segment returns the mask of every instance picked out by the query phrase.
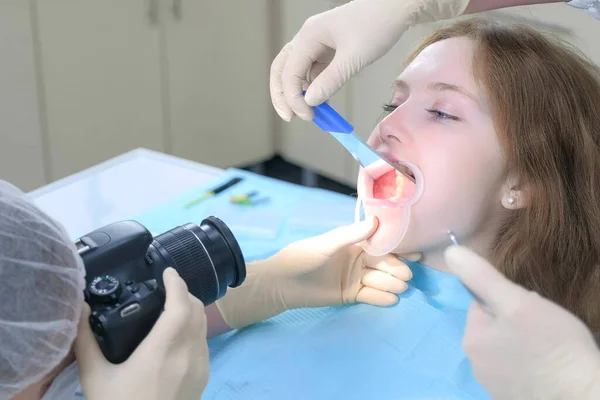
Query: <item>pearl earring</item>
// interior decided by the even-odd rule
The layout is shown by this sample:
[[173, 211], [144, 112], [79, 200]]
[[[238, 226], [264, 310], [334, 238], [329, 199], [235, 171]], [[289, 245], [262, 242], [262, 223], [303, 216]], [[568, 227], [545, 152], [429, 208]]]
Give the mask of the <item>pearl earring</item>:
[[507, 200], [507, 201], [509, 205], [513, 205], [515, 201], [515, 200], [511, 195]]

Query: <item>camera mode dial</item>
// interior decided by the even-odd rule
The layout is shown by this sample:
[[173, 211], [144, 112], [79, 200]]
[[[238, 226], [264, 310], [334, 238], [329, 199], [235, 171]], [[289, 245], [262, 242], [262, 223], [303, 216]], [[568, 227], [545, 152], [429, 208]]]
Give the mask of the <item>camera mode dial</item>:
[[121, 293], [121, 286], [119, 282], [115, 277], [108, 275], [102, 275], [104, 276], [99, 276], [93, 279], [88, 288], [91, 296], [96, 300], [105, 303], [112, 303], [118, 301], [119, 297]]

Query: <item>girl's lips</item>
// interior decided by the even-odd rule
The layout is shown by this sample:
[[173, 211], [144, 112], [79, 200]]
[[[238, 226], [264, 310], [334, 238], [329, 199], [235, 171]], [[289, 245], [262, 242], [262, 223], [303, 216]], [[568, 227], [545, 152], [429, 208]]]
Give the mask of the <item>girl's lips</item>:
[[[404, 165], [396, 155], [388, 151], [379, 151], [378, 149], [378, 153], [389, 162], [397, 164], [399, 164], [394, 167], [397, 169], [401, 169], [401, 172], [405, 175], [407, 175], [403, 172], [409, 172], [412, 177], [413, 184], [415, 182], [415, 178], [410, 168]], [[404, 159], [405, 162], [411, 162], [407, 159]]]
[[[377, 179], [389, 171], [393, 170], [393, 167], [383, 160], [377, 160], [377, 161], [365, 168], [364, 169], [365, 173], [372, 178], [372, 180]], [[369, 188], [372, 189], [372, 187]], [[371, 184], [372, 186], [372, 181]]]

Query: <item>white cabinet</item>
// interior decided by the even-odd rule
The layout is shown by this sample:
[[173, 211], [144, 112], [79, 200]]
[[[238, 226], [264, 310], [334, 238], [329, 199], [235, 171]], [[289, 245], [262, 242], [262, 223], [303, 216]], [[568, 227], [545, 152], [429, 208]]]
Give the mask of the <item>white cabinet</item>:
[[269, 8], [273, 0], [194, 1], [190, 0], [29, 0], [0, 1], [0, 49], [3, 61], [0, 67], [0, 175], [27, 190], [68, 175], [135, 148], [145, 147], [221, 167], [235, 166], [258, 161], [273, 155], [273, 127], [275, 119], [268, 92], [269, 67], [273, 54]]
[[268, 94], [268, 70], [270, 55], [268, 38], [267, 1], [235, 1], [135, 0], [124, 2], [115, 0], [91, 1], [62, 0], [49, 2], [38, 0], [40, 34], [52, 171], [52, 178], [58, 178], [136, 147], [142, 146], [220, 167], [234, 166], [260, 160], [272, 154], [272, 115]]
[[150, 11], [152, 0], [107, 0], [97, 1], [56, 0], [50, 1], [36, 0], [40, 48], [43, 91], [42, 101], [45, 108], [50, 164], [51, 180], [60, 178], [132, 149], [143, 146], [155, 150], [164, 151], [164, 121], [162, 97], [160, 38], [161, 33], [158, 18], [151, 20]]
[[0, 15], [0, 178], [16, 183], [24, 190], [30, 190], [45, 183], [43, 140], [40, 123], [37, 92], [34, 41], [32, 30], [32, 14], [27, 1], [2, 1]]
[[271, 105], [268, 80], [271, 57], [269, 9], [270, 1], [266, 0], [192, 1], [174, 0], [175, 12], [167, 12], [165, 20], [165, 68], [168, 82], [169, 138], [173, 154], [219, 167], [246, 164], [260, 161], [273, 155], [273, 134], [272, 129], [275, 113]]

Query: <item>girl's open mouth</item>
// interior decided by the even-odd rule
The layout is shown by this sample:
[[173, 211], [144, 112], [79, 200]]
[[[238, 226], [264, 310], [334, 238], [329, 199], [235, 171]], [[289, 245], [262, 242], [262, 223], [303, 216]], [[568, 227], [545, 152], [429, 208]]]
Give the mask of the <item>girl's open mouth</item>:
[[[391, 206], [408, 202], [415, 194], [417, 190], [416, 184], [385, 162], [381, 162], [376, 165], [370, 166], [365, 171], [364, 180], [358, 184], [363, 186], [365, 198], [377, 199], [381, 206]], [[408, 166], [402, 165], [414, 179], [414, 173]]]

